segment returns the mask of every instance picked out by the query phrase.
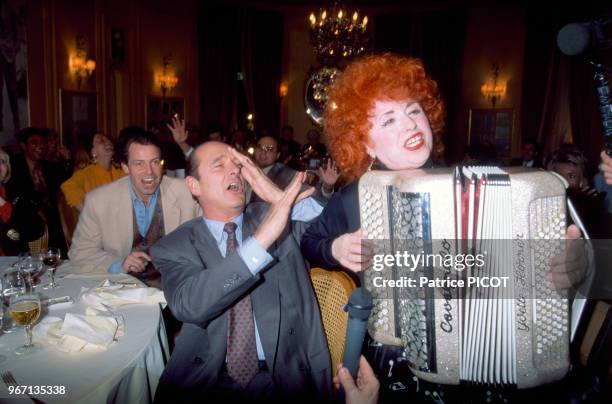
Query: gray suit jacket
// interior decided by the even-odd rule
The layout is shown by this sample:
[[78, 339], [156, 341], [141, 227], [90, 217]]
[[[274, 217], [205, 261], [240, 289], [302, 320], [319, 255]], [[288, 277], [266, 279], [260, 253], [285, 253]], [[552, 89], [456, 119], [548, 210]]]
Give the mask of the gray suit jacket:
[[[163, 290], [173, 315], [184, 324], [173, 353], [161, 377], [157, 396], [169, 397], [177, 390], [201, 393], [213, 387], [225, 363], [227, 336], [227, 312], [245, 293], [250, 293], [254, 312], [267, 364], [277, 387], [287, 396], [312, 397], [327, 400], [331, 397], [331, 370], [330, 359], [319, 310], [310, 279], [298, 246], [288, 228], [268, 251], [274, 258], [273, 262], [254, 277], [236, 251], [223, 258], [212, 235], [200, 216], [186, 223], [151, 247], [151, 256], [162, 277]], [[252, 235], [263, 217], [268, 205], [261, 203], [252, 203], [245, 213], [243, 224], [243, 240]]]

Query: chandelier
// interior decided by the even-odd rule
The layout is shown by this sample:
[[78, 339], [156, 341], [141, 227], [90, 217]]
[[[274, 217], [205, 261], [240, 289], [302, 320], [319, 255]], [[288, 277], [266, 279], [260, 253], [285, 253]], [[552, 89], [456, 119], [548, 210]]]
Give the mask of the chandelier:
[[309, 17], [311, 36], [311, 42], [317, 55], [321, 60], [328, 61], [336, 61], [357, 56], [365, 50], [366, 36], [366, 31], [368, 20], [367, 16], [360, 16], [358, 11], [351, 12], [343, 7], [340, 1], [335, 0], [331, 10], [320, 9], [318, 15], [311, 13]]

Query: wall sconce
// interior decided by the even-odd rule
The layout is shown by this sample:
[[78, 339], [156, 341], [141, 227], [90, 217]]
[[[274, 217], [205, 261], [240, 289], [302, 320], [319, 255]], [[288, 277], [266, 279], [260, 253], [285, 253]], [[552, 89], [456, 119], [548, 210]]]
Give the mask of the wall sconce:
[[162, 93], [162, 97], [165, 97], [167, 92], [175, 88], [178, 82], [178, 77], [174, 74], [167, 71], [171, 61], [171, 54], [163, 56], [163, 68], [162, 73], [157, 76], [157, 81]]
[[481, 92], [486, 98], [490, 100], [493, 108], [495, 108], [496, 102], [503, 97], [506, 93], [506, 83], [498, 83], [500, 67], [496, 64], [492, 66], [491, 72], [492, 76], [492, 81], [486, 83], [481, 86]]
[[86, 79], [93, 74], [96, 66], [95, 60], [87, 58], [87, 42], [83, 36], [77, 36], [76, 43], [76, 54], [69, 57], [69, 69], [71, 73], [75, 75], [77, 85], [77, 89], [80, 89], [82, 81]]
[[283, 98], [287, 96], [288, 92], [288, 85], [285, 83], [281, 83], [279, 89], [279, 93], [281, 98]]

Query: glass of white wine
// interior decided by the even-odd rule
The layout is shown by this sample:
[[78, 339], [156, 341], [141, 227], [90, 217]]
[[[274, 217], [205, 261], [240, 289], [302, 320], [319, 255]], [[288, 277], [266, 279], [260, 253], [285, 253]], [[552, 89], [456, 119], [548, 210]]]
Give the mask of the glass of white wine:
[[19, 355], [30, 353], [39, 349], [39, 346], [32, 342], [32, 325], [37, 321], [40, 316], [41, 308], [41, 303], [38, 294], [29, 292], [18, 292], [10, 296], [10, 303], [9, 308], [10, 316], [15, 324], [25, 326], [26, 336], [26, 343], [22, 346], [14, 350], [18, 356]]
[[59, 285], [55, 281], [54, 275], [57, 267], [61, 258], [61, 254], [59, 248], [50, 247], [46, 252], [42, 253], [43, 257], [43, 262], [46, 267], [50, 275], [51, 281], [47, 284], [42, 287], [45, 289], [50, 289], [55, 288]]
[[[18, 293], [22, 293], [28, 290], [26, 283], [28, 275], [20, 269], [18, 264], [16, 263], [8, 269], [6, 273], [4, 274], [3, 297], [1, 302], [4, 310], [4, 305], [8, 310], [11, 295]], [[7, 315], [4, 321], [4, 333], [10, 333], [17, 332], [20, 328], [11, 320], [9, 320]], [[10, 326], [6, 327], [8, 323]]]

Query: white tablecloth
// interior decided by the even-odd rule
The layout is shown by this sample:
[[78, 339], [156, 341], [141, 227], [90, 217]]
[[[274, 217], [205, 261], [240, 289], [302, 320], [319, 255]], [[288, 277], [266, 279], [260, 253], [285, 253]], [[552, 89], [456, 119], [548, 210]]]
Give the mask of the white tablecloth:
[[[113, 310], [125, 318], [125, 335], [119, 338], [118, 342], [112, 343], [106, 351], [67, 354], [48, 346], [35, 353], [22, 356], [15, 355], [13, 350], [25, 342], [25, 331], [21, 329], [15, 333], [5, 334], [0, 333], [0, 354], [8, 358], [0, 366], [2, 372], [11, 371], [19, 385], [36, 386], [66, 386], [66, 395], [39, 395], [34, 397], [46, 402], [87, 403], [148, 403], [152, 401], [159, 379], [169, 355], [166, 335], [159, 305], [149, 304], [133, 304]], [[77, 300], [82, 287], [90, 288], [95, 286], [105, 279], [119, 280], [127, 278], [137, 281], [126, 275], [96, 274], [77, 274], [67, 262], [57, 269], [56, 280], [61, 286], [51, 290], [35, 289], [43, 298], [70, 295], [76, 303], [71, 305], [62, 304], [44, 308], [41, 316], [48, 315], [63, 318], [66, 312], [84, 314], [86, 306]], [[0, 380], [0, 402], [12, 401], [15, 396], [10, 395], [5, 385]], [[0, 273], [4, 273], [7, 267], [15, 258], [0, 257]], [[48, 275], [43, 275], [41, 284], [48, 283]]]

